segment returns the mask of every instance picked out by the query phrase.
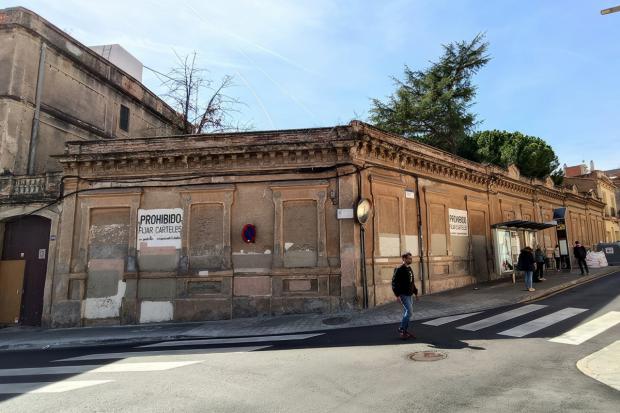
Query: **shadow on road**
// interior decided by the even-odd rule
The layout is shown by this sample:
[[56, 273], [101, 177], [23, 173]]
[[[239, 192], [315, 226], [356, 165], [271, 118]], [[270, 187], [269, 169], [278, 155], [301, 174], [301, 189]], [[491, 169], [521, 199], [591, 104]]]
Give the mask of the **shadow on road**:
[[[524, 305], [520, 304], [486, 311], [473, 316], [439, 326], [424, 325], [425, 320], [412, 321], [411, 328], [417, 338], [412, 340], [400, 340], [397, 331], [400, 312], [394, 312], [394, 324], [302, 332], [294, 334], [317, 334], [316, 336], [299, 340], [269, 340], [269, 335], [258, 336], [228, 337], [237, 341], [233, 344], [222, 344], [223, 339], [189, 337], [166, 347], [140, 348], [135, 345], [111, 346], [61, 350], [0, 352], [0, 390], [4, 384], [25, 383], [38, 383], [40, 388], [46, 384], [72, 379], [83, 373], [73, 374], [44, 374], [20, 375], [19, 370], [36, 367], [43, 368], [69, 366], [91, 366], [95, 368], [126, 360], [126, 355], [113, 359], [98, 359], [83, 361], [57, 361], [64, 358], [103, 353], [116, 353], [158, 351], [160, 356], [173, 355], [179, 357], [179, 352], [194, 349], [212, 353], [227, 352], [231, 349], [251, 346], [266, 346], [253, 351], [270, 352], [274, 351], [369, 346], [397, 346], [414, 343], [426, 344], [429, 348], [443, 350], [469, 350], [486, 351], [485, 347], [470, 345], [472, 341], [546, 339], [558, 336], [582, 323], [587, 319], [605, 313], [609, 304], [617, 298], [620, 284], [618, 277], [608, 277], [600, 282], [581, 285], [567, 292], [536, 302], [545, 306], [538, 310], [478, 331], [470, 331], [456, 328], [462, 325], [484, 319]], [[582, 308], [586, 311], [520, 338], [502, 335], [498, 333], [568, 307]], [[0, 402], [19, 396], [19, 394], [0, 394]], [[161, 343], [155, 340], [152, 344]]]

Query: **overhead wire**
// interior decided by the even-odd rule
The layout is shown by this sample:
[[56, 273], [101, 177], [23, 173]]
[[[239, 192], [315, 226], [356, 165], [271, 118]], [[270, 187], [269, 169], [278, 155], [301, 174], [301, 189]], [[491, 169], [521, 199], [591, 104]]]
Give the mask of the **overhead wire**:
[[[3, 222], [14, 222], [24, 217], [29, 216], [58, 204], [68, 197], [83, 193], [119, 189], [168, 188], [174, 185], [169, 184], [139, 185], [142, 183], [151, 183], [155, 182], [170, 183], [202, 179], [228, 177], [245, 177], [282, 174], [282, 171], [266, 171], [258, 173], [254, 172], [242, 173], [202, 174], [181, 176], [173, 178], [150, 178], [136, 177], [135, 179], [97, 178], [90, 178], [77, 175], [66, 175], [61, 178], [60, 187], [60, 194], [56, 199], [40, 207], [26, 213], [15, 216]], [[284, 179], [257, 179], [245, 182], [237, 182], [233, 181], [223, 182], [187, 182], [176, 185], [179, 187], [186, 187], [216, 185], [242, 183], [260, 183], [284, 181], [310, 181], [318, 179], [328, 179], [356, 174], [368, 167], [360, 167], [352, 163], [347, 162], [327, 167], [316, 167], [296, 168], [285, 171], [284, 173], [315, 173], [319, 174], [333, 171], [343, 166], [353, 166], [356, 170], [333, 176], [315, 178], [301, 177], [288, 177]], [[86, 188], [80, 189], [67, 193], [63, 193], [64, 181], [67, 179], [74, 179], [90, 183], [105, 183], [118, 184], [123, 186], [96, 188]], [[124, 184], [136, 184], [134, 185], [123, 185]]]

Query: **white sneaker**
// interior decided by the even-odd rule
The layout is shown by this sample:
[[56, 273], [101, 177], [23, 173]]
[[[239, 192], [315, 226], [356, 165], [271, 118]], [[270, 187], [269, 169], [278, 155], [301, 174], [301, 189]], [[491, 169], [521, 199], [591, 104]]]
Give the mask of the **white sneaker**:
[[528, 291], [531, 292], [535, 291], [535, 289], [533, 288], [529, 288]]

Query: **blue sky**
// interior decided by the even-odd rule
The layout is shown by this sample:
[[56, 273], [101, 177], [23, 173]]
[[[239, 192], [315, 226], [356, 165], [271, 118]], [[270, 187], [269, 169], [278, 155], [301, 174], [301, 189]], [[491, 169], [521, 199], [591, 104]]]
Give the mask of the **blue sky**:
[[[86, 45], [119, 43], [147, 66], [166, 73], [175, 62], [173, 50], [181, 54], [196, 52], [214, 80], [228, 74], [234, 77], [235, 87], [228, 92], [244, 102], [238, 118], [258, 129], [304, 128], [348, 123], [352, 119], [366, 120], [372, 97], [384, 98], [394, 90], [390, 76], [401, 76], [404, 63], [415, 69], [425, 68], [442, 54], [441, 44], [472, 39], [478, 32], [485, 32], [490, 46], [491, 62], [473, 79], [479, 88], [474, 110], [483, 122], [478, 129], [504, 129], [541, 137], [553, 146], [561, 162], [570, 165], [593, 159], [597, 169], [620, 168], [620, 13], [601, 16], [599, 10], [620, 4], [620, 0], [591, 1], [569, 0], [540, 1], [534, 0], [428, 0], [424, 1], [224, 0], [195, 1], [191, 0], [109, 0], [101, 2], [83, 0], [25, 1], [1, 0], [0, 7], [23, 6], [36, 12]], [[157, 94], [162, 92], [157, 78], [146, 69], [142, 81]]]

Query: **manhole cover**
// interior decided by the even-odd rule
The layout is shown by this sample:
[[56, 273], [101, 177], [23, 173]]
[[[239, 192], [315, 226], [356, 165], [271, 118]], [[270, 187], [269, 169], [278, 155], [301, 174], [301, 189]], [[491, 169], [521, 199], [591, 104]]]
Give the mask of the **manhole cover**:
[[447, 354], [439, 351], [420, 351], [412, 353], [408, 356], [410, 360], [415, 361], [436, 361], [441, 360], [447, 358]]
[[335, 325], [344, 324], [352, 320], [348, 317], [344, 317], [340, 316], [341, 317], [333, 317], [325, 319], [322, 320], [322, 323], [328, 325]]

